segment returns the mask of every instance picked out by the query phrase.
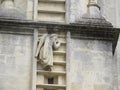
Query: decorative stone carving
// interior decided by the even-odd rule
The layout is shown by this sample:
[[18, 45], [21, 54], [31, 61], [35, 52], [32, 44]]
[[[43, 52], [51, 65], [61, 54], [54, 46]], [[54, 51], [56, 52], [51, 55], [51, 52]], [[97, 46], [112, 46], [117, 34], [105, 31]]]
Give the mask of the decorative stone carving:
[[52, 35], [46, 34], [45, 34], [41, 37], [40, 38], [38, 41], [38, 44], [36, 53], [35, 57], [36, 57], [39, 62], [40, 60], [41, 65], [42, 65], [44, 70], [48, 70], [51, 71], [52, 70], [53, 62], [53, 51], [54, 49], [58, 49], [59, 48], [61, 44], [59, 40], [58, 41], [58, 36], [55, 34], [50, 34]]
[[25, 14], [20, 11], [22, 10], [19, 10], [19, 9], [15, 7], [14, 2], [14, 0], [1, 0], [0, 11], [0, 18], [13, 19], [25, 19], [26, 15]]

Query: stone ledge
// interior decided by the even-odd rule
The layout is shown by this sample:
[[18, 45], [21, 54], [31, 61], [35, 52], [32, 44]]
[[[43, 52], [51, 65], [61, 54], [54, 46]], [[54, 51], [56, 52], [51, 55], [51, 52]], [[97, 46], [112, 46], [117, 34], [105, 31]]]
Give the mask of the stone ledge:
[[[10, 19], [0, 18], [0, 28], [8, 28], [25, 29], [30, 30], [46, 28], [48, 32], [61, 32], [61, 31], [65, 32], [70, 31], [72, 35], [70, 36], [77, 38], [81, 38], [82, 35], [82, 38], [89, 39], [105, 40], [109, 40], [112, 41], [113, 45], [113, 52], [114, 52], [117, 42], [120, 31], [120, 29], [119, 28], [115, 28], [103, 25], [102, 27], [102, 25], [98, 26], [100, 25], [90, 24], [83, 24], [85, 23], [79, 24], [70, 24], [60, 23], [50, 22], [46, 22], [34, 21], [30, 20]], [[17, 32], [17, 31], [18, 30], [14, 31]]]

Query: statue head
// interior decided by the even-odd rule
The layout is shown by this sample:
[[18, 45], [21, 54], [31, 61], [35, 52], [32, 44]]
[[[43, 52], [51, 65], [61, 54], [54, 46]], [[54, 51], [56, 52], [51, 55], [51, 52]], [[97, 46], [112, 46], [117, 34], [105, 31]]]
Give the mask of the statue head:
[[58, 38], [58, 35], [54, 34], [50, 34], [52, 35], [50, 37], [53, 43], [53, 49], [55, 49], [59, 48], [61, 44]]

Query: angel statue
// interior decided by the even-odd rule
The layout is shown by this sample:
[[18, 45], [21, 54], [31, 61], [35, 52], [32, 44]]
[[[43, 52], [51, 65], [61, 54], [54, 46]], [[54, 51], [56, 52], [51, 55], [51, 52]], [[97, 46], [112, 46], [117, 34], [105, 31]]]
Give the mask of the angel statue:
[[61, 44], [59, 40], [58, 41], [58, 36], [55, 34], [50, 34], [52, 35], [46, 34], [45, 34], [41, 37], [40, 38], [38, 41], [38, 44], [36, 53], [35, 57], [36, 57], [39, 62], [40, 60], [41, 65], [42, 65], [44, 70], [52, 71], [50, 70], [52, 70], [53, 62], [53, 51], [54, 49], [58, 49], [59, 48]]

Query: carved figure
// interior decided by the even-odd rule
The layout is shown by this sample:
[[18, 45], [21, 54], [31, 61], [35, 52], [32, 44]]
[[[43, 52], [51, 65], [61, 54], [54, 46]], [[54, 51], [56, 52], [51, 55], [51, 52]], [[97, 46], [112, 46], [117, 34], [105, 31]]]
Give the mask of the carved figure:
[[45, 34], [39, 39], [36, 53], [35, 57], [40, 61], [40, 62], [43, 67], [43, 69], [51, 71], [52, 70], [53, 62], [53, 49], [55, 49], [59, 48], [61, 43], [60, 42], [58, 39], [58, 36], [55, 34], [50, 34], [52, 35], [46, 34]]

